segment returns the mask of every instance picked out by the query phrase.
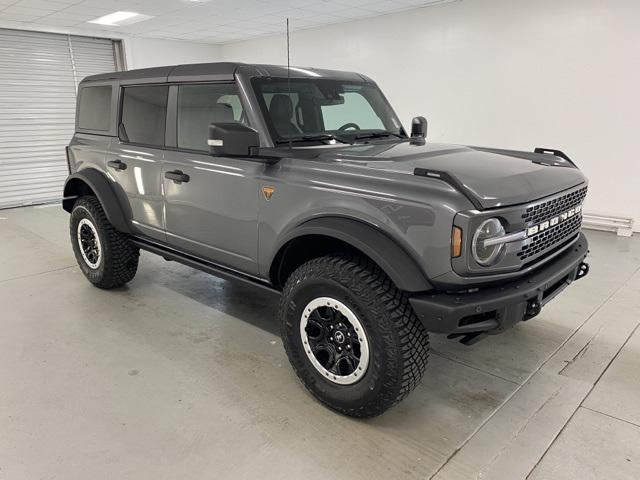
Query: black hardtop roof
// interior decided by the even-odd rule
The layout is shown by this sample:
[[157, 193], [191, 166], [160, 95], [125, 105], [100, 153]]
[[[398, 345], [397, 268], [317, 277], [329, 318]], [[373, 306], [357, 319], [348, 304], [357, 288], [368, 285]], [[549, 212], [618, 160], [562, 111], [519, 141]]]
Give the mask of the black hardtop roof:
[[[287, 77], [287, 67], [276, 65], [248, 64], [236, 62], [219, 62], [213, 63], [189, 64], [148, 68], [100, 74], [83, 78], [82, 83], [93, 82], [116, 81], [125, 84], [200, 81], [233, 80], [235, 75], [239, 70], [251, 77]], [[306, 78], [321, 77], [342, 80], [371, 82], [366, 76], [357, 73], [306, 67], [297, 67], [291, 66], [289, 73], [292, 78]]]

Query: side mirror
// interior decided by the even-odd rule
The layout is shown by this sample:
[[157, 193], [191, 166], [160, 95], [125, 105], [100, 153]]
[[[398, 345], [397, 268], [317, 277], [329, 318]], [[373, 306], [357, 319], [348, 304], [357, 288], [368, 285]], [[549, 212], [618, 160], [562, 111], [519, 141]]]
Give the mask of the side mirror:
[[428, 124], [426, 119], [423, 116], [413, 117], [411, 124], [411, 139], [425, 139], [427, 134], [427, 130]]
[[208, 126], [208, 143], [211, 155], [220, 156], [240, 156], [247, 157], [255, 155], [260, 145], [259, 135], [256, 130], [238, 122], [230, 122], [226, 123], [213, 123]]

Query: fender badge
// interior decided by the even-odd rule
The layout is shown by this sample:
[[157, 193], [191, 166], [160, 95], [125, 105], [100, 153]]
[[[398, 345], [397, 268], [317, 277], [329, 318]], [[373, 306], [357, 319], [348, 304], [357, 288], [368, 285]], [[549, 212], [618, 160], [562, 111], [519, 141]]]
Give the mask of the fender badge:
[[267, 201], [271, 199], [272, 196], [275, 191], [274, 187], [266, 186], [264, 187], [262, 187], [262, 192], [264, 196]]

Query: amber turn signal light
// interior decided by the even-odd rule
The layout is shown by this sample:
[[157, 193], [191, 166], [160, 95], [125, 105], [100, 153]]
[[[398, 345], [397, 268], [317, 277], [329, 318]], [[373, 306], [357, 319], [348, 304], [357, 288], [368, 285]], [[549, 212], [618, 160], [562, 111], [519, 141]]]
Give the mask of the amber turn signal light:
[[456, 258], [461, 256], [462, 244], [462, 232], [461, 228], [453, 226], [452, 232], [451, 253], [452, 258]]

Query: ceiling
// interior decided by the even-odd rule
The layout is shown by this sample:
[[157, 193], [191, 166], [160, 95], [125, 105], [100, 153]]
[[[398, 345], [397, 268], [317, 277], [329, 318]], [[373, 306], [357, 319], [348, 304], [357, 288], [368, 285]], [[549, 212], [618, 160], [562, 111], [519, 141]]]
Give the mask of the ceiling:
[[[10, 25], [33, 30], [52, 28], [70, 33], [87, 32], [115, 37], [126, 35], [210, 43], [227, 43], [285, 31], [285, 18], [289, 17], [291, 31], [392, 13], [457, 0], [0, 0], [0, 24]], [[154, 17], [128, 26], [106, 26], [86, 23], [89, 21], [117, 11], [129, 11]]]

